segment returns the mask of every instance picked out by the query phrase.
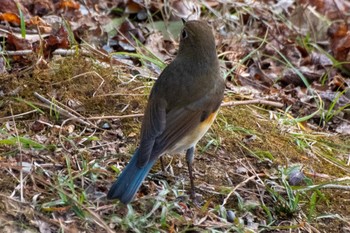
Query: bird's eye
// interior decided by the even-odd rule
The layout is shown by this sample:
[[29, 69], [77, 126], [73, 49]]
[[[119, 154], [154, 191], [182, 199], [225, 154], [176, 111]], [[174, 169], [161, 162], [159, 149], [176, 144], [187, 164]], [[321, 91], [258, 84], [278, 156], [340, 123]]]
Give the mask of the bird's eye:
[[182, 30], [181, 36], [183, 40], [184, 39], [188, 37], [188, 32], [187, 34], [186, 30]]

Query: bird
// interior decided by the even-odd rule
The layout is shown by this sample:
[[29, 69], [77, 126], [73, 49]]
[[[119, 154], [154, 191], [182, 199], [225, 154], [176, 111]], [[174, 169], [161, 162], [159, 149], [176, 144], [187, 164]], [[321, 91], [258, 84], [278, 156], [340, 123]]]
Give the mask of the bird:
[[180, 35], [180, 40], [178, 52], [175, 58], [161, 73], [152, 88], [149, 96], [142, 123], [140, 135], [140, 142], [130, 161], [108, 191], [107, 199], [119, 199], [122, 203], [127, 204], [131, 202], [156, 161], [164, 154], [178, 154], [186, 151], [186, 160], [188, 167], [191, 189], [190, 197], [195, 198], [195, 190], [192, 164], [194, 157], [195, 146], [208, 130], [215, 119], [224, 96], [225, 81], [220, 74], [219, 61], [217, 55], [214, 35], [208, 22], [201, 20], [190, 20], [185, 22]]

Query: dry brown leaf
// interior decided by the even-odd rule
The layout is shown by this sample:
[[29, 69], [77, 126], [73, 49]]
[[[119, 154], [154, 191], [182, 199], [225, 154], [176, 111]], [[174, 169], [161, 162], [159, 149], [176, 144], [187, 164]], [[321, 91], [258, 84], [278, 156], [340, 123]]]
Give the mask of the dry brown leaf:
[[[338, 22], [331, 25], [328, 30], [328, 35], [330, 39], [330, 47], [333, 54], [334, 58], [341, 62], [345, 62], [349, 63], [350, 61], [350, 34], [348, 25], [344, 22]], [[349, 64], [344, 63], [343, 67], [350, 71], [350, 64]]]
[[12, 34], [8, 34], [7, 39], [7, 49], [10, 50], [23, 50], [32, 49], [32, 45], [31, 44], [28, 40], [20, 38], [17, 37]]
[[27, 9], [22, 5], [22, 1], [6, 0], [1, 0], [0, 9], [0, 13], [10, 13], [17, 14], [19, 13], [18, 8], [18, 7], [20, 8], [22, 12], [25, 17], [25, 18], [29, 17], [29, 13]]
[[140, 4], [139, 3], [132, 0], [128, 0], [128, 1], [125, 8], [125, 13], [134, 14], [132, 13], [137, 13], [144, 9], [144, 7]]
[[66, 9], [66, 8], [70, 9], [74, 9], [76, 10], [80, 8], [80, 4], [72, 0], [61, 0], [59, 4], [58, 5], [59, 8], [62, 9]]
[[30, 8], [29, 7], [32, 9], [31, 11], [33, 15], [38, 16], [42, 16], [46, 15], [54, 10], [54, 5], [52, 0], [35, 0], [31, 3], [32, 4], [26, 7]]
[[315, 7], [317, 11], [324, 15], [326, 15], [329, 19], [333, 20], [338, 19], [343, 19], [345, 15], [345, 12], [349, 12], [350, 8], [350, 3], [349, 1], [339, 0], [299, 0], [299, 3], [310, 5]]
[[330, 90], [337, 91], [342, 91], [346, 89], [347, 88], [347, 84], [344, 78], [339, 74], [337, 75], [335, 75], [332, 79], [328, 84], [328, 86], [332, 89]]
[[19, 25], [20, 23], [20, 19], [18, 15], [13, 13], [4, 13], [0, 14], [0, 20], [2, 21], [6, 21], [6, 22], [15, 24]]

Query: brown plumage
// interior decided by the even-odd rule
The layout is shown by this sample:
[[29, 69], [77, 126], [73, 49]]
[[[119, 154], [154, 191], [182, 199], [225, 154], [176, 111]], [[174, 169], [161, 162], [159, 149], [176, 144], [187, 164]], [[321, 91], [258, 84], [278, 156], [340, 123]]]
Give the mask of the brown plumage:
[[192, 171], [192, 164], [194, 148], [197, 143], [207, 131], [214, 120], [222, 100], [225, 86], [223, 78], [220, 75], [219, 64], [216, 53], [215, 42], [211, 29], [205, 21], [187, 21], [181, 33], [180, 47], [177, 55], [173, 62], [166, 67], [155, 83], [150, 94], [142, 125], [140, 145], [133, 157], [118, 179], [112, 186], [108, 194], [108, 198], [113, 199], [118, 198], [124, 203], [129, 203], [133, 198], [145, 178], [157, 159], [165, 153], [173, 154], [186, 150], [187, 161], [189, 169], [191, 184], [191, 195], [194, 196], [194, 189]]

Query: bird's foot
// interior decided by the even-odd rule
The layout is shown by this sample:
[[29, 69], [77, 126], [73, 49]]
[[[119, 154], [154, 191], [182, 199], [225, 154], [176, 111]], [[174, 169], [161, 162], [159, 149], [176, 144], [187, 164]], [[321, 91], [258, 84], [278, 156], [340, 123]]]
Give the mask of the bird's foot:
[[193, 191], [190, 191], [190, 195], [189, 196], [191, 201], [195, 206], [199, 207], [203, 205], [204, 203], [203, 197], [202, 195], [197, 193]]

